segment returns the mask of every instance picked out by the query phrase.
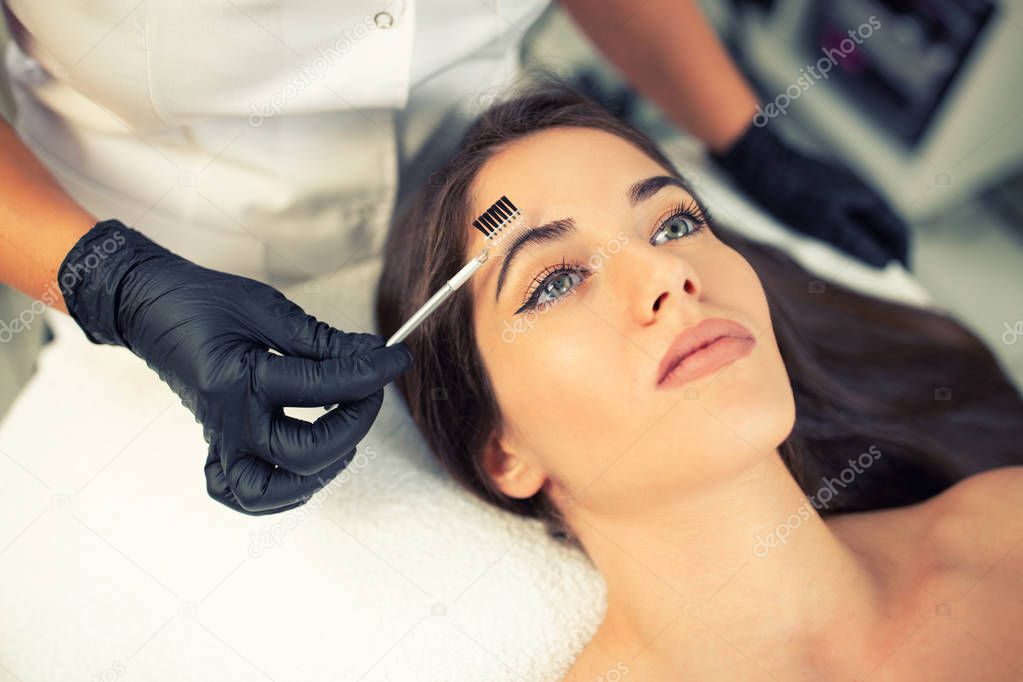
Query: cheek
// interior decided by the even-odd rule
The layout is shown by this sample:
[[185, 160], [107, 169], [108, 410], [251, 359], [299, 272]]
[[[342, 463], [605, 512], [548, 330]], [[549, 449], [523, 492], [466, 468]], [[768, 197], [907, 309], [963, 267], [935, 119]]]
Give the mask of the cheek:
[[763, 284], [753, 267], [737, 252], [725, 246], [726, 253], [720, 260], [718, 273], [723, 276], [715, 278], [716, 298], [754, 332], [757, 344], [748, 367], [736, 367], [734, 381], [716, 381], [717, 392], [713, 394], [713, 402], [706, 405], [729, 431], [762, 452], [768, 452], [782, 443], [790, 432], [795, 420], [795, 404], [791, 384], [777, 341]]
[[[486, 337], [490, 345], [485, 361], [498, 401], [509, 446], [517, 449], [538, 468], [574, 487], [588, 484], [640, 435], [639, 427], [645, 422], [636, 405], [621, 401], [623, 386], [630, 380], [629, 369], [649, 359], [617, 332], [594, 324], [594, 315], [583, 307], [566, 307], [523, 319], [519, 316], [496, 322], [497, 328], [505, 330], [503, 334], [490, 333]], [[618, 358], [609, 365], [609, 358]]]
[[765, 293], [758, 275], [751, 265], [741, 254], [719, 241], [712, 258], [701, 267], [704, 287], [703, 296], [717, 306], [736, 313], [743, 318], [742, 323], [751, 323], [757, 327], [751, 330], [759, 337], [770, 333], [771, 321]]
[[594, 368], [600, 367], [602, 354], [599, 345], [586, 342], [577, 326], [554, 317], [564, 317], [564, 309], [537, 316], [517, 316], [501, 321], [502, 339], [498, 339], [487, 359], [487, 363], [504, 420], [516, 433], [523, 434], [529, 439], [531, 447], [547, 450], [545, 438], [549, 437], [564, 442], [575, 437], [583, 426], [585, 410], [580, 405], [588, 391], [604, 379]]

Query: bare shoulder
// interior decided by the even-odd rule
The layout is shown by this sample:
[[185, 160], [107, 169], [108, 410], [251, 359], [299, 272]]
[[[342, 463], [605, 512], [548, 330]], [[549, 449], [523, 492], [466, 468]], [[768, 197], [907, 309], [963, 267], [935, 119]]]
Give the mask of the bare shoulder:
[[948, 552], [951, 557], [967, 565], [977, 562], [986, 565], [1005, 556], [1023, 540], [1023, 466], [1008, 466], [989, 470], [964, 479], [928, 502], [931, 506], [928, 525], [933, 542]]
[[938, 574], [984, 572], [995, 562], [1014, 561], [1023, 566], [1023, 551], [1009, 553], [1023, 543], [1023, 466], [1009, 466], [989, 470], [966, 478], [926, 501], [911, 506], [845, 515], [836, 518], [837, 527], [901, 566], [920, 576]]
[[944, 504], [956, 506], [965, 505], [968, 511], [978, 507], [993, 514], [1016, 518], [1020, 515], [1021, 510], [1018, 504], [1023, 503], [1023, 466], [1007, 466], [984, 471], [964, 479], [932, 499], [939, 500], [946, 498]]
[[960, 515], [965, 520], [982, 520], [989, 524], [1000, 519], [1018, 524], [1023, 520], [1023, 466], [1004, 466], [976, 473], [928, 501], [934, 503], [935, 513], [949, 512]]

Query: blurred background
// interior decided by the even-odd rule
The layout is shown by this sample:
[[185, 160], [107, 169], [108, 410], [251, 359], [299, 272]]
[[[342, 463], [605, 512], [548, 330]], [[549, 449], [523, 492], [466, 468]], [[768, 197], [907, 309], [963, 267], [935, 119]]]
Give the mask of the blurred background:
[[[764, 106], [777, 105], [766, 114], [789, 141], [817, 155], [839, 158], [874, 184], [913, 227], [912, 271], [935, 300], [986, 341], [1016, 381], [1023, 388], [1023, 51], [1023, 0], [745, 0], [705, 0], [700, 3], [758, 93]], [[664, 139], [674, 132], [657, 110], [629, 89], [559, 7], [554, 4], [524, 38], [524, 65], [540, 64], [561, 74], [657, 138]], [[37, 352], [48, 336], [42, 324], [0, 346], [0, 419], [33, 369]], [[875, 31], [824, 75], [810, 69], [866, 17], [874, 16], [884, 29]], [[10, 320], [31, 303], [20, 294], [0, 287], [0, 320]], [[10, 118], [12, 104], [4, 73], [0, 73], [0, 113]], [[7, 33], [0, 29], [0, 46], [6, 45]]]
[[[12, 336], [11, 340], [0, 345], [0, 419], [2, 419], [17, 393], [34, 371], [36, 356], [41, 345], [48, 337], [44, 324], [36, 324], [33, 328]], [[31, 304], [31, 299], [15, 290], [0, 284], [0, 320], [7, 321], [17, 317], [21, 311]], [[8, 83], [6, 69], [0, 67], [0, 113], [10, 122], [14, 106]], [[0, 17], [0, 54], [5, 54], [8, 39], [7, 27]], [[8, 244], [1, 244], [0, 248], [9, 248]]]

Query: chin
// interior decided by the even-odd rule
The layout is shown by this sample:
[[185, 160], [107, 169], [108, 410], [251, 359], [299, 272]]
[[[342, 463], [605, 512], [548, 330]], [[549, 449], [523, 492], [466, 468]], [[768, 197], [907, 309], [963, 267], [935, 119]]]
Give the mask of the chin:
[[795, 423], [795, 401], [789, 378], [779, 357], [779, 363], [766, 366], [749, 365], [746, 371], [721, 376], [701, 392], [701, 401], [709, 419], [717, 418], [733, 439], [738, 438], [762, 453], [769, 453], [779, 446], [790, 435]]

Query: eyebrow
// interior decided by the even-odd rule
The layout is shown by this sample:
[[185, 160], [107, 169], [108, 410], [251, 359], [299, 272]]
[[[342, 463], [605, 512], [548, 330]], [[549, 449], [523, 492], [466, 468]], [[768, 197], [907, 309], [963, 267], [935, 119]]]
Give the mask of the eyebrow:
[[[529, 228], [513, 240], [502, 262], [497, 281], [495, 296], [496, 304], [502, 290], [507, 273], [520, 250], [531, 244], [559, 240], [578, 231], [578, 227], [573, 218], [562, 218], [537, 227]], [[627, 194], [630, 202], [634, 206], [651, 197], [665, 187], [674, 186], [692, 194], [686, 184], [680, 179], [672, 176], [661, 175], [651, 177], [640, 181], [631, 186]]]

